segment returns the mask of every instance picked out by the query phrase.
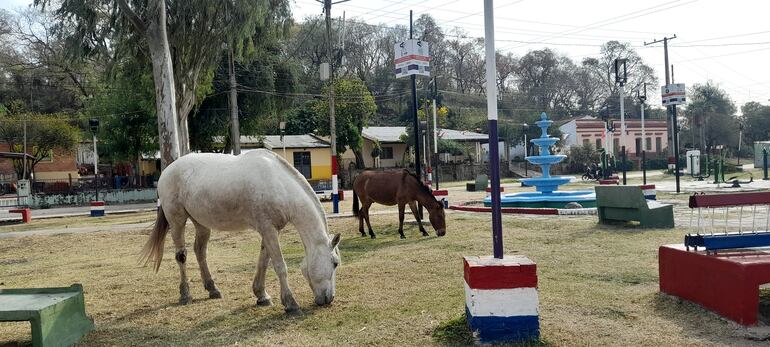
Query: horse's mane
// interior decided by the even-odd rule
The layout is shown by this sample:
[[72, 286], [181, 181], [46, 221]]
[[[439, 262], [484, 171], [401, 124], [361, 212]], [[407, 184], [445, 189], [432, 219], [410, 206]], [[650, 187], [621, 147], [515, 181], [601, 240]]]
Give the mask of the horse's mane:
[[310, 199], [311, 202], [314, 206], [320, 215], [322, 219], [324, 224], [325, 230], [328, 234], [328, 223], [326, 218], [326, 214], [318, 199], [309, 183], [306, 178], [299, 173], [289, 162], [282, 157], [270, 150], [264, 150], [273, 155], [287, 170], [298, 182], [304, 183], [303, 189]]
[[432, 200], [438, 202], [429, 187], [422, 182], [422, 181], [417, 175], [406, 169], [402, 171], [407, 174], [416, 180], [418, 184], [419, 189], [424, 193], [428, 195], [434, 199]]

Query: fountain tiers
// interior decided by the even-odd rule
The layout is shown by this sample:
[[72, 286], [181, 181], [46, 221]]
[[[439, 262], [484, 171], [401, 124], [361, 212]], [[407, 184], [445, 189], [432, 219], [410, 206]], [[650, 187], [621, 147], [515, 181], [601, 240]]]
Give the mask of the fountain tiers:
[[[550, 165], [558, 164], [565, 159], [566, 155], [555, 155], [550, 152], [550, 147], [558, 142], [558, 138], [548, 137], [547, 130], [554, 122], [548, 119], [545, 111], [541, 115], [541, 120], [535, 123], [541, 130], [541, 137], [529, 140], [539, 147], [539, 155], [525, 157], [528, 162], [541, 167], [542, 177], [522, 179], [523, 185], [535, 187], [536, 191], [506, 194], [501, 197], [501, 207], [561, 208], [572, 201], [578, 203], [585, 207], [596, 207], [596, 197], [594, 191], [557, 191], [559, 186], [570, 182], [575, 177], [569, 176], [550, 176]], [[484, 206], [491, 206], [491, 198], [484, 198]]]

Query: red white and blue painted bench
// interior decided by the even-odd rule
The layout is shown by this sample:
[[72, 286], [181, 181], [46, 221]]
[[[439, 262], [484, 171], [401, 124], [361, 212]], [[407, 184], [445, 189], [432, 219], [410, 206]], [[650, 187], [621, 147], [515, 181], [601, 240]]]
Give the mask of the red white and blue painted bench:
[[[685, 235], [685, 244], [666, 245], [659, 248], [659, 273], [660, 291], [698, 304], [742, 325], [755, 325], [758, 321], [759, 287], [770, 282], [770, 248], [770, 231], [723, 232], [715, 232], [712, 218], [710, 233], [705, 232], [709, 223], [701, 223], [699, 218], [698, 233]], [[770, 191], [769, 192], [747, 193], [696, 195], [690, 197], [689, 206], [694, 209], [706, 208], [714, 217], [716, 208], [723, 208], [726, 216], [732, 207], [738, 208], [760, 206], [762, 211], [770, 211]], [[725, 220], [724, 231], [729, 227]]]

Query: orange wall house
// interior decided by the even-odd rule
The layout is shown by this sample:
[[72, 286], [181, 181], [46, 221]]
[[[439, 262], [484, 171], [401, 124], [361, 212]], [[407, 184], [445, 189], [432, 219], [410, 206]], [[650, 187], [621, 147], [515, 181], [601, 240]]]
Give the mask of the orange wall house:
[[[59, 149], [54, 149], [52, 156], [39, 162], [35, 167], [35, 178], [45, 180], [54, 180], [58, 179], [65, 180], [71, 176], [73, 178], [80, 178], [79, 177], [74, 151], [66, 151]], [[0, 159], [0, 179], [10, 179], [15, 178], [15, 172], [13, 168], [13, 163], [11, 159]], [[8, 144], [0, 144], [0, 152], [11, 152]]]

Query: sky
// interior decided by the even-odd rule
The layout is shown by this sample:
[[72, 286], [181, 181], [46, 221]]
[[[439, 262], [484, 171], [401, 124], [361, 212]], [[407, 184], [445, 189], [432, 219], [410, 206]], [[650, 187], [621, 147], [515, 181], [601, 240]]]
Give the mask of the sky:
[[[597, 0], [495, 0], [495, 27], [496, 49], [521, 56], [532, 50], [548, 47], [579, 62], [584, 58], [599, 55], [599, 46], [606, 41], [615, 40], [631, 43], [646, 62], [655, 69], [660, 81], [664, 81], [663, 43], [646, 46], [643, 43], [677, 35], [669, 44], [669, 60], [674, 66], [674, 81], [689, 86], [710, 80], [725, 90], [735, 102], [738, 108], [748, 101], [770, 104], [770, 27], [767, 20], [770, 2], [749, 0], [666, 0], [647, 1]], [[344, 11], [346, 18], [385, 26], [408, 25], [409, 10], [413, 10], [415, 18], [424, 13], [432, 15], [448, 34], [458, 27], [469, 36], [483, 37], [483, 0], [351, 0], [333, 5], [332, 16], [341, 17]], [[322, 4], [314, 0], [293, 0], [292, 8], [295, 19], [301, 21], [308, 16], [321, 16]], [[31, 4], [31, 0], [0, 0], [0, 7], [11, 10]], [[648, 101], [660, 104], [660, 86], [648, 90]]]
[[[689, 86], [710, 80], [726, 90], [739, 108], [747, 101], [756, 101], [767, 105], [770, 98], [770, 29], [767, 19], [770, 8], [770, 2], [762, 1], [736, 0], [728, 2], [719, 0], [617, 1], [593, 0], [495, 0], [495, 49], [521, 56], [532, 50], [548, 47], [570, 57], [578, 63], [584, 58], [599, 55], [599, 46], [606, 41], [615, 40], [631, 43], [647, 64], [655, 69], [660, 81], [665, 82], [663, 43], [647, 46], [643, 43], [677, 35], [669, 44], [669, 62], [674, 65], [674, 81]], [[352, 0], [332, 6], [332, 16], [350, 18], [372, 24], [393, 25], [408, 25], [410, 9], [414, 11], [414, 18], [428, 12], [447, 33], [459, 27], [473, 37], [483, 37], [483, 0]], [[322, 5], [314, 0], [295, 0], [293, 12], [296, 19], [321, 15]], [[660, 103], [660, 86], [648, 89], [648, 101]]]

